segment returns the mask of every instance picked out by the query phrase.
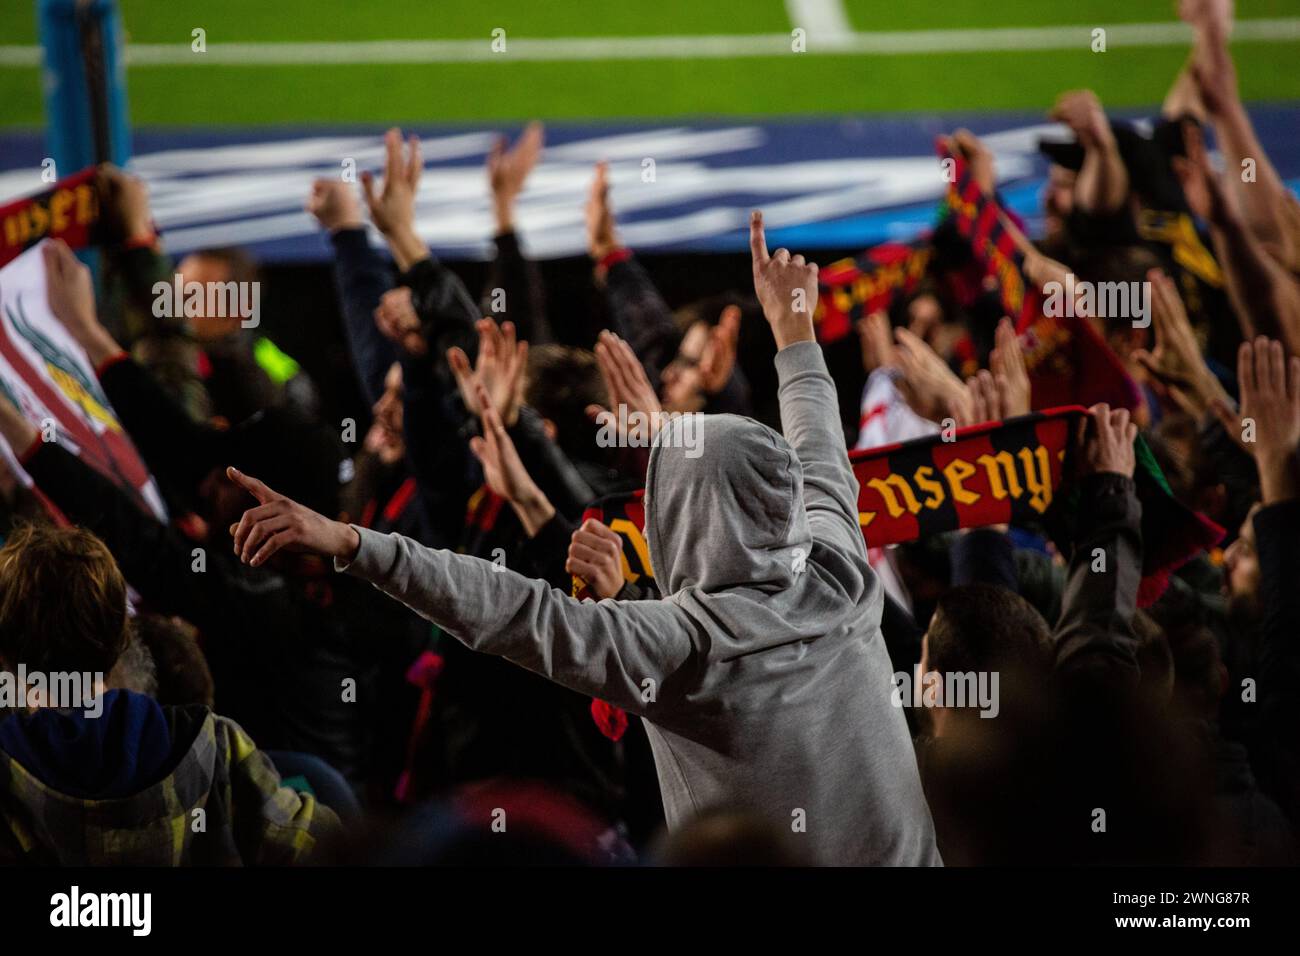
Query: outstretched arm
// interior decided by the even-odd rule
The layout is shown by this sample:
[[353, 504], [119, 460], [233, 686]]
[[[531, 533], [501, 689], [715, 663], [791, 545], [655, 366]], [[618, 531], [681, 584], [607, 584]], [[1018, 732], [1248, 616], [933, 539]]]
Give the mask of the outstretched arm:
[[593, 261], [598, 285], [603, 286], [608, 301], [612, 331], [628, 342], [643, 365], [653, 388], [659, 390], [661, 373], [675, 354], [680, 335], [670, 309], [650, 277], [618, 238], [614, 214], [610, 202], [607, 163], [598, 163], [585, 212], [586, 216], [589, 254]]
[[307, 203], [307, 210], [328, 233], [334, 252], [333, 273], [344, 323], [345, 336], [354, 368], [365, 399], [372, 407], [383, 392], [383, 379], [396, 358], [394, 345], [380, 333], [373, 317], [382, 297], [393, 285], [390, 269], [377, 250], [370, 246], [361, 216], [360, 203], [353, 187], [339, 180], [319, 179], [314, 182]]
[[398, 284], [411, 288], [412, 304], [426, 327], [424, 334], [427, 344], [439, 361], [447, 348], [459, 345], [469, 349], [473, 324], [478, 318], [475, 303], [461, 281], [433, 256], [418, 234], [415, 223], [415, 205], [422, 168], [422, 161], [418, 137], [411, 135], [404, 148], [400, 129], [389, 129], [385, 137], [386, 157], [382, 185], [371, 171], [364, 171], [361, 176], [364, 196], [373, 222], [384, 236], [399, 271]]
[[1241, 345], [1238, 358], [1238, 377], [1242, 395], [1241, 424], [1253, 423], [1255, 441], [1248, 443], [1259, 473], [1262, 506], [1253, 517], [1259, 568], [1258, 605], [1260, 612], [1257, 633], [1261, 748], [1251, 757], [1262, 784], [1294, 818], [1300, 811], [1300, 736], [1300, 705], [1296, 690], [1300, 683], [1300, 646], [1296, 639], [1300, 626], [1300, 357], [1286, 357], [1281, 344], [1262, 338]]
[[571, 689], [600, 698], [639, 715], [647, 710], [646, 681], [652, 681], [656, 701], [674, 692], [674, 677], [687, 663], [694, 649], [692, 627], [677, 606], [662, 602], [580, 602], [538, 580], [529, 579], [484, 560], [425, 547], [400, 535], [383, 535], [328, 519], [272, 491], [264, 484], [231, 468], [227, 474], [260, 501], [233, 529], [236, 552], [251, 565], [261, 565], [283, 547], [333, 558], [337, 568], [369, 581], [474, 650], [500, 656]]
[[541, 123], [533, 122], [528, 125], [513, 147], [508, 148], [505, 136], [498, 140], [489, 155], [486, 164], [496, 226], [494, 242], [496, 254], [491, 263], [481, 299], [481, 313], [492, 315], [498, 321], [512, 320], [520, 331], [521, 337], [538, 345], [554, 340], [545, 312], [543, 281], [538, 266], [524, 255], [516, 228], [515, 211], [516, 200], [540, 157], [544, 141], [544, 130]]
[[779, 380], [779, 394], [783, 431], [803, 466], [804, 501], [814, 538], [832, 543], [837, 549], [867, 559], [858, 517], [858, 484], [853, 475], [839, 423], [837, 394], [819, 345], [815, 340], [812, 317], [818, 301], [817, 266], [782, 248], [769, 256], [761, 212], [752, 213], [750, 238], [756, 294], [774, 334], [778, 350], [775, 361]]
[[1189, 196], [1199, 193], [1205, 195], [1203, 213], [1211, 225], [1211, 237], [1216, 258], [1224, 270], [1228, 295], [1246, 338], [1261, 334], [1279, 338], [1291, 354], [1300, 354], [1300, 284], [1270, 253], [1244, 216], [1236, 193], [1210, 163], [1201, 132], [1194, 127], [1185, 131], [1187, 158], [1177, 162], [1175, 167]]
[[1109, 216], [1120, 212], [1126, 205], [1129, 193], [1129, 178], [1110, 124], [1095, 94], [1090, 90], [1076, 90], [1061, 94], [1049, 115], [1069, 126], [1084, 149], [1084, 159], [1075, 184], [1074, 193], [1075, 202], [1083, 212], [1093, 216]]
[[1229, 174], [1228, 179], [1240, 199], [1243, 215], [1254, 235], [1274, 259], [1285, 263], [1294, 261], [1296, 238], [1287, 226], [1284, 213], [1285, 205], [1292, 197], [1260, 143], [1248, 113], [1239, 95], [1236, 68], [1228, 48], [1228, 41], [1232, 25], [1230, 4], [1184, 4], [1183, 16], [1196, 30], [1196, 42], [1186, 70], [1206, 118], [1212, 125]]

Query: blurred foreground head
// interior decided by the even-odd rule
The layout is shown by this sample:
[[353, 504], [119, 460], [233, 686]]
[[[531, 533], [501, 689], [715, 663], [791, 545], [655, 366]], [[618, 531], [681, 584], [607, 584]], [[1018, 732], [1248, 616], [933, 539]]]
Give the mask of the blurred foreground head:
[[991, 688], [996, 699], [983, 713], [1000, 714], [1004, 706], [1024, 711], [1031, 709], [1051, 671], [1051, 631], [1043, 617], [1022, 597], [1001, 586], [974, 584], [947, 589], [939, 600], [922, 643], [921, 680], [934, 682], [933, 703], [922, 710], [930, 733], [937, 737], [948, 730], [954, 722], [969, 719], [986, 720], [970, 701], [945, 700], [943, 688], [955, 686], [959, 677]]
[[666, 835], [655, 852], [653, 862], [659, 865], [673, 867], [767, 867], [808, 866], [814, 863], [803, 847], [799, 846], [792, 832], [787, 832], [775, 823], [743, 808], [721, 808], [699, 814], [684, 826]]
[[540, 783], [497, 779], [463, 787], [447, 800], [418, 808], [387, 833], [361, 836], [340, 848], [341, 855], [349, 861], [389, 866], [591, 866], [631, 862], [631, 851], [609, 824], [573, 797]]
[[126, 584], [114, 558], [104, 543], [85, 529], [58, 527], [47, 523], [19, 526], [0, 550], [0, 661], [6, 668], [24, 664], [29, 671], [56, 672], [76, 671], [109, 674], [128, 643]]
[[[208, 287], [209, 283], [225, 286], [229, 283], [246, 286], [258, 281], [258, 269], [252, 257], [243, 249], [236, 247], [221, 247], [200, 250], [184, 257], [177, 266], [177, 272], [185, 284], [193, 282]], [[207, 301], [206, 296], [201, 303], [196, 299], [199, 314], [188, 316], [194, 335], [200, 342], [209, 343], [233, 336], [241, 328], [241, 318], [237, 315], [209, 314], [206, 309]]]

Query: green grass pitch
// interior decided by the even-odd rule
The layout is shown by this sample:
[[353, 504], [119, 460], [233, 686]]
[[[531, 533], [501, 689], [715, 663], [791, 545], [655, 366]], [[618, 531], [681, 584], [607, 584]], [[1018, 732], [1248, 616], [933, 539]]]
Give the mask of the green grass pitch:
[[[128, 73], [131, 120], [141, 125], [198, 126], [316, 123], [434, 122], [545, 119], [647, 119], [1045, 108], [1063, 88], [1093, 87], [1108, 107], [1158, 105], [1187, 51], [1175, 46], [1112, 46], [1102, 55], [1089, 50], [985, 51], [880, 56], [783, 54], [692, 60], [627, 59], [548, 62], [512, 61], [508, 53], [489, 62], [317, 65], [208, 65], [197, 54], [193, 65], [133, 66]], [[383, 0], [204, 0], [121, 0], [123, 20], [130, 42], [188, 47], [194, 28], [206, 30], [208, 44], [412, 40], [481, 40], [486, 45], [494, 28], [505, 29], [508, 39], [787, 34], [794, 25], [782, 0]], [[877, 0], [843, 0], [851, 28], [864, 33], [1028, 27], [1107, 27], [1128, 23], [1172, 22], [1174, 5], [1168, 0], [954, 0], [930, 4]], [[1300, 41], [1282, 39], [1236, 45], [1242, 95], [1248, 101], [1300, 100]], [[0, 127], [39, 127], [45, 122], [37, 67], [0, 64]], [[9, 0], [0, 45], [19, 48], [37, 43], [34, 3]], [[1240, 0], [1237, 14], [1241, 19], [1300, 17], [1298, 0]]]

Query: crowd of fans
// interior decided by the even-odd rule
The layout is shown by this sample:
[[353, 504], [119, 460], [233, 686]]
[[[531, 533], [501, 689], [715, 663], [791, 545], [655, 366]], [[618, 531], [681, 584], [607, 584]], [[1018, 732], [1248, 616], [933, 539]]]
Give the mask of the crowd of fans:
[[[153, 474], [172, 519], [165, 524], [0, 396], [0, 432], [33, 482], [0, 481], [0, 668], [105, 674], [102, 714], [33, 705], [0, 719], [0, 862], [41, 864], [432, 863], [728, 864], [1295, 863], [1300, 783], [1300, 205], [1272, 169], [1239, 99], [1220, 5], [1189, 5], [1197, 39], [1152, 138], [1108, 119], [1091, 92], [1065, 93], [1052, 111], [1077, 140], [1052, 149], [1043, 238], [1025, 248], [1024, 276], [1039, 285], [1057, 274], [1151, 283], [1153, 324], [1093, 320], [1142, 391], [1135, 410], [1094, 406], [1071, 451], [1071, 540], [1052, 544], [1039, 526], [980, 527], [869, 552], [846, 448], [1028, 413], [1033, 393], [1012, 324], [955, 304], [929, 284], [856, 323], [857, 337], [824, 348], [816, 339], [817, 265], [767, 245], [760, 213], [750, 222], [754, 287], [672, 309], [619, 234], [604, 165], [596, 167], [587, 209], [588, 248], [609, 321], [595, 342], [575, 343], [515, 228], [515, 204], [544, 148], [539, 124], [487, 157], [496, 251], [481, 299], [429, 251], [414, 227], [420, 143], [389, 131], [383, 174], [314, 182], [306, 206], [328, 236], [349, 356], [373, 417], [367, 431], [320, 420], [318, 387], [259, 330], [215, 314], [159, 319], [152, 306], [156, 281], [254, 282], [256, 268], [239, 249], [208, 249], [172, 263], [155, 231], [143, 182], [117, 169], [100, 174], [113, 231], [100, 285], [60, 242], [44, 246], [50, 309], [94, 364], [99, 386]], [[1133, 471], [1140, 434], [1177, 498], [1229, 530], [1220, 547], [1181, 566], [1157, 601], [1137, 608], [1144, 542]], [[898, 707], [894, 674], [917, 672], [940, 688], [945, 674], [997, 675], [996, 716], [933, 694], [927, 707]], [[643, 488], [645, 565], [633, 571], [633, 543], [585, 509]], [[894, 390], [909, 418], [856, 421], [859, 396], [877, 385]], [[973, 135], [951, 137], [985, 192], [997, 191], [993, 157]], [[605, 410], [622, 411], [628, 428], [608, 442]], [[1224, 157], [1220, 173], [1207, 156], [1208, 133]], [[1170, 222], [1193, 224], [1170, 242]]]

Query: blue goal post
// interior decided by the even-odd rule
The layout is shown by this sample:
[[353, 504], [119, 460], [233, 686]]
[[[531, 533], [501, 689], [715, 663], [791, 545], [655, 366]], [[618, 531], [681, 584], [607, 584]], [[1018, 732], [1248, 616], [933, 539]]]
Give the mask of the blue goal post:
[[47, 148], [59, 178], [102, 161], [125, 166], [131, 155], [123, 35], [116, 0], [37, 0], [40, 40], [43, 49], [42, 82], [45, 108]]

